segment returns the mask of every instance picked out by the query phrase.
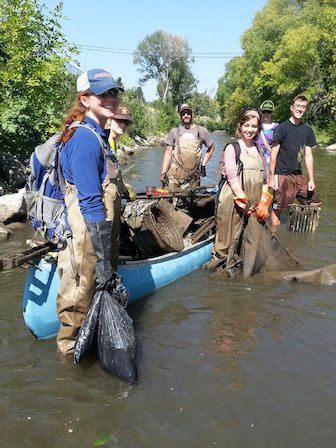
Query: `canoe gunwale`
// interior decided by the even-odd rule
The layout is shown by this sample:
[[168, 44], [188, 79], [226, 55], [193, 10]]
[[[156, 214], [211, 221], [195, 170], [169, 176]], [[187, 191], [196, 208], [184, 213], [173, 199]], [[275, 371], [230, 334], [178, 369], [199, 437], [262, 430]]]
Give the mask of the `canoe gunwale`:
[[189, 246], [184, 248], [181, 252], [172, 252], [154, 257], [150, 258], [129, 260], [127, 259], [123, 260], [122, 257], [118, 260], [118, 266], [122, 266], [125, 267], [130, 266], [134, 267], [138, 265], [140, 266], [142, 265], [162, 263], [163, 262], [186, 255], [198, 249], [211, 243], [214, 239], [215, 235], [211, 235], [204, 240], [200, 241]]

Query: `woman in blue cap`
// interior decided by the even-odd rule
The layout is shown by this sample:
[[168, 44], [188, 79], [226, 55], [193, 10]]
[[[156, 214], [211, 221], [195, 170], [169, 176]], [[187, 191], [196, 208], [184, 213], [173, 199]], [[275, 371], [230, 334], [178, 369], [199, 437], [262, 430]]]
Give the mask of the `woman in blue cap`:
[[[124, 188], [118, 161], [108, 145], [108, 136], [104, 130], [107, 120], [112, 118], [119, 105], [119, 95], [122, 89], [115, 81], [110, 73], [102, 69], [92, 69], [80, 75], [77, 81], [77, 96], [74, 104], [65, 119], [65, 127], [60, 140], [63, 146], [61, 153], [61, 165], [67, 186], [65, 196], [68, 214], [67, 218], [72, 231], [73, 253], [69, 246], [59, 253], [58, 266], [61, 281], [57, 301], [58, 314], [61, 325], [57, 337], [58, 350], [64, 355], [73, 353], [76, 336], [85, 318], [95, 290], [108, 288], [113, 284], [114, 272], [111, 262], [113, 252], [119, 249], [112, 246], [113, 223], [120, 219], [120, 215], [115, 217], [115, 203], [119, 201]], [[70, 127], [74, 121], [85, 122], [91, 129], [81, 127]]]

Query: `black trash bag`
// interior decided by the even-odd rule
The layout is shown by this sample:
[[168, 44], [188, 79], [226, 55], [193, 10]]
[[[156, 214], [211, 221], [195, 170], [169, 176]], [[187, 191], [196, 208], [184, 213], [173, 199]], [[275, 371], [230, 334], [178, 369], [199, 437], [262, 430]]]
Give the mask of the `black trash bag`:
[[75, 364], [79, 363], [83, 357], [90, 355], [96, 348], [96, 339], [95, 337], [98, 326], [99, 314], [100, 308], [100, 304], [103, 291], [98, 291], [94, 296], [92, 300], [91, 304], [84, 322], [78, 333], [75, 344], [74, 351], [73, 359]]
[[125, 308], [127, 307], [129, 299], [129, 294], [130, 296], [129, 290], [124, 286], [123, 281], [123, 277], [121, 276], [116, 272], [114, 274], [114, 286], [113, 295], [117, 302]]
[[114, 293], [110, 294], [104, 290], [101, 298], [97, 337], [98, 358], [103, 369], [118, 376], [122, 380], [133, 383], [137, 383], [138, 378], [137, 374], [136, 357], [136, 343], [133, 324], [133, 321], [123, 306], [118, 301], [119, 297], [118, 293]]

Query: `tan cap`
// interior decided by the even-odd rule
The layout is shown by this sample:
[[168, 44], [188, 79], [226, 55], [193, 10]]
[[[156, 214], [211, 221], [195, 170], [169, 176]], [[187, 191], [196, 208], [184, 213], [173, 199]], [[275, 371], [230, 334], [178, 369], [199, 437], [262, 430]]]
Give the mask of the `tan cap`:
[[112, 118], [119, 120], [126, 120], [130, 122], [132, 122], [132, 118], [130, 108], [127, 106], [119, 105], [119, 106], [114, 114], [114, 117]]
[[192, 114], [192, 110], [190, 106], [186, 103], [185, 103], [181, 105], [179, 111], [180, 115], [184, 110], [187, 110], [191, 112]]

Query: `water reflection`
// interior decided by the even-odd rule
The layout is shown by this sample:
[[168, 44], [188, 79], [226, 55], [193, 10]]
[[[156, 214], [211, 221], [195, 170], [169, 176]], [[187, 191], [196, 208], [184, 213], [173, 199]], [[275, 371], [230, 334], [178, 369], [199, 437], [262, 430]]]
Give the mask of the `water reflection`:
[[[131, 387], [104, 373], [95, 361], [76, 366], [57, 357], [55, 341], [36, 341], [25, 326], [22, 317], [22, 294], [27, 270], [18, 268], [12, 271], [0, 273], [0, 335], [1, 339], [0, 422], [2, 445], [7, 448], [72, 447], [92, 447], [97, 439], [105, 434], [117, 434], [120, 447], [154, 448], [227, 446], [258, 448], [268, 446], [273, 448], [294, 447], [333, 447], [336, 434], [334, 422], [335, 401], [336, 339], [336, 311], [335, 288], [286, 282], [279, 279], [257, 277], [237, 282], [212, 276], [202, 270], [198, 270], [132, 305], [130, 309], [139, 342], [139, 386]], [[323, 202], [319, 227], [314, 234], [288, 232], [284, 224], [280, 228], [279, 237], [302, 262], [302, 269], [311, 269], [335, 262], [336, 232], [335, 189], [330, 187], [336, 165], [336, 157], [318, 149], [315, 153], [316, 184]], [[145, 150], [131, 159], [135, 166], [127, 175], [138, 191], [144, 191], [146, 185], [158, 185], [163, 148]], [[0, 250], [13, 253], [31, 234], [29, 227], [1, 245]], [[216, 163], [229, 136], [218, 133], [215, 137], [217, 150], [207, 170], [212, 177], [216, 177]]]

